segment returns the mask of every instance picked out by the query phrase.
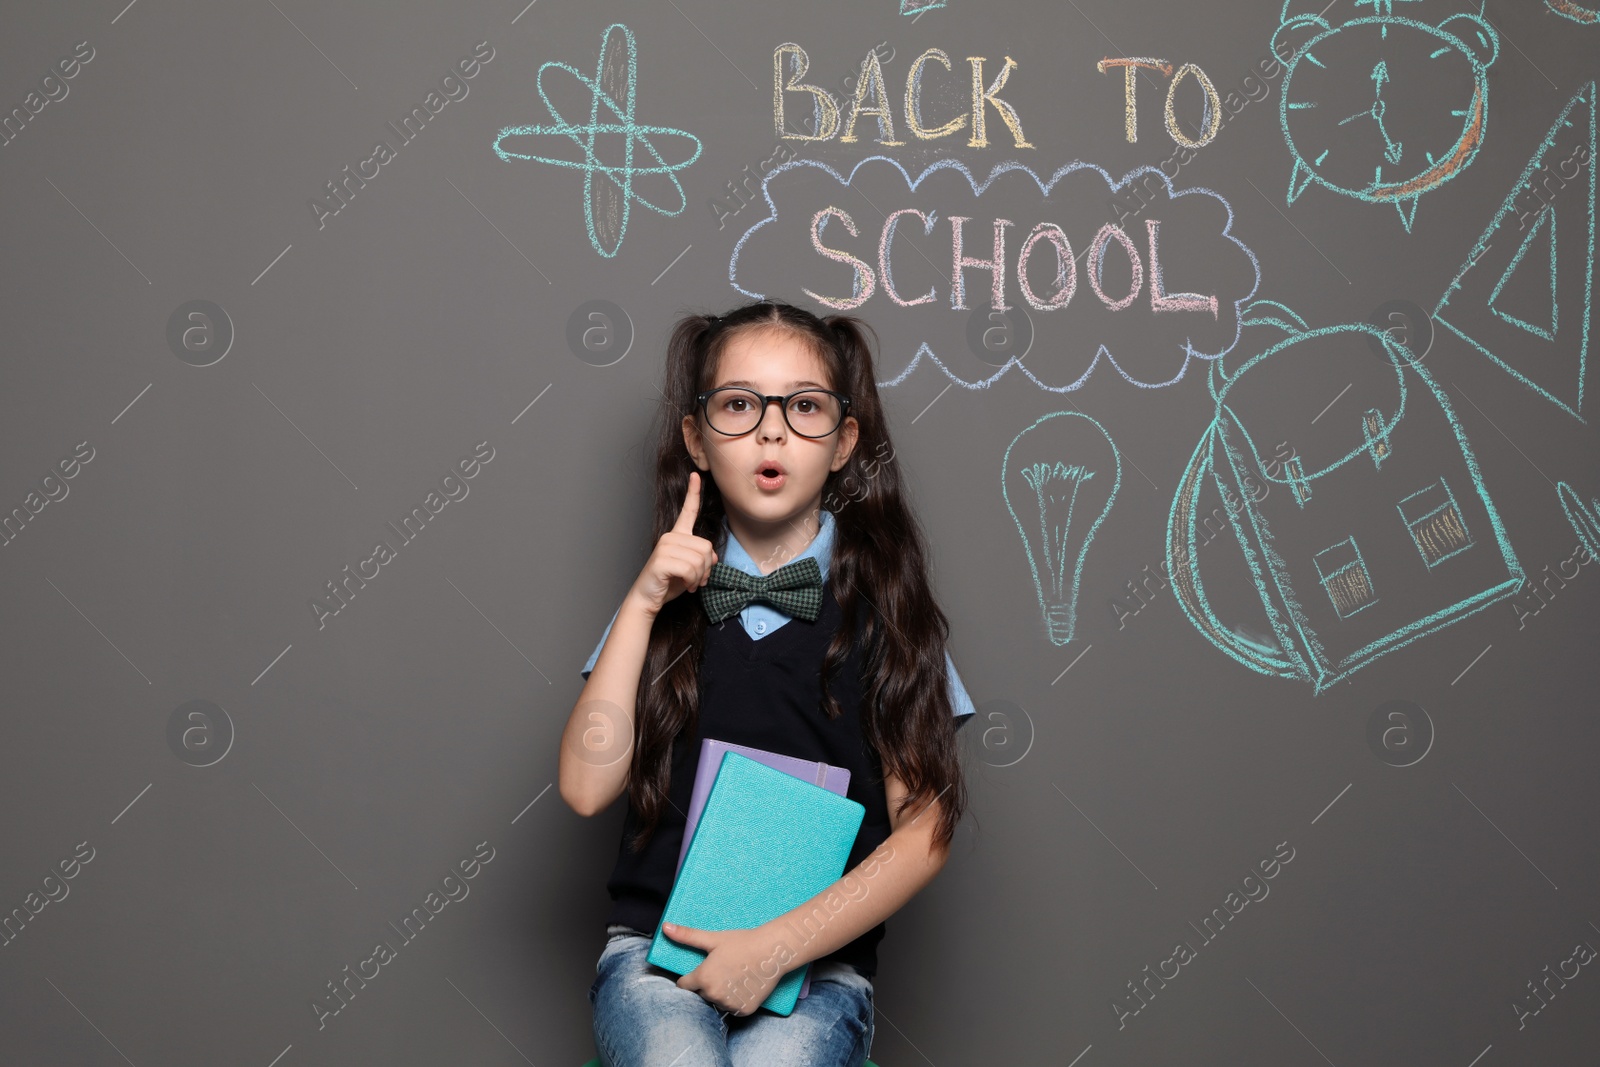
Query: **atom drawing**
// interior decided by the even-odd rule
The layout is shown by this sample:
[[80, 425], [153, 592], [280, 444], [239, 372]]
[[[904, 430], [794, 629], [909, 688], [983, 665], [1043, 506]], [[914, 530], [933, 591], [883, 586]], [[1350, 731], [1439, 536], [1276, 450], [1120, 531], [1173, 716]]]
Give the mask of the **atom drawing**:
[[[701, 153], [701, 142], [686, 131], [662, 126], [640, 125], [635, 122], [636, 84], [636, 46], [633, 34], [626, 26], [617, 22], [604, 30], [593, 80], [571, 66], [552, 60], [541, 65], [536, 80], [538, 92], [554, 124], [504, 127], [491, 147], [502, 160], [521, 159], [585, 171], [585, 220], [590, 242], [601, 257], [615, 257], [624, 238], [633, 201], [671, 218], [684, 212], [688, 201], [675, 173], [695, 162]], [[544, 89], [543, 78], [552, 67], [568, 72], [591, 93], [588, 124], [576, 126], [563, 118]], [[507, 150], [500, 145], [507, 137], [560, 135], [569, 139], [583, 151], [583, 162]], [[634, 176], [663, 174], [676, 190], [681, 203], [674, 209], [660, 206], [634, 191]], [[685, 138], [693, 144], [693, 153], [680, 163], [668, 163], [649, 138], [654, 134]], [[595, 150], [598, 135], [623, 134], [623, 159], [620, 165], [603, 164]], [[634, 166], [635, 140], [655, 159], [656, 166]], [[603, 123], [599, 118], [602, 104], [616, 121]]]

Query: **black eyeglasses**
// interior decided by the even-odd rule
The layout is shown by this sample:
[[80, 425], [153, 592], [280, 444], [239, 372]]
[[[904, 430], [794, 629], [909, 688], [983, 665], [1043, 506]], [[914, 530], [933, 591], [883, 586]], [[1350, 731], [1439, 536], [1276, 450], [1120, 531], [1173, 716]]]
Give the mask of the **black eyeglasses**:
[[787, 395], [764, 395], [748, 388], [729, 386], [698, 394], [695, 400], [704, 410], [707, 421], [711, 428], [726, 436], [741, 436], [756, 428], [763, 416], [768, 403], [778, 402], [788, 426], [797, 435], [808, 438], [826, 437], [835, 431], [842, 422], [851, 402], [850, 396], [830, 390], [812, 389], [798, 391]]

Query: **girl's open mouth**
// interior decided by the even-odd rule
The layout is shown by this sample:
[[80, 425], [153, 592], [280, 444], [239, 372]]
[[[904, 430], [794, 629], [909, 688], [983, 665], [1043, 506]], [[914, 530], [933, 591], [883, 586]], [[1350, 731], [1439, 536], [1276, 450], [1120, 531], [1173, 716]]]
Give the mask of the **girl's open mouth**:
[[756, 483], [762, 490], [776, 490], [782, 487], [786, 481], [786, 474], [775, 468], [768, 468], [757, 472], [756, 477]]

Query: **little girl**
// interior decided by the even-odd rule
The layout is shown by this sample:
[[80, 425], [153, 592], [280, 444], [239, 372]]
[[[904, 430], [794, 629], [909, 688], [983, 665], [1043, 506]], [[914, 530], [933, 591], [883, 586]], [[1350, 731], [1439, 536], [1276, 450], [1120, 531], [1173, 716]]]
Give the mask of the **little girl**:
[[[596, 1044], [605, 1067], [859, 1066], [871, 1049], [876, 951], [886, 920], [939, 873], [967, 801], [954, 734], [974, 709], [947, 654], [948, 621], [930, 592], [922, 534], [904, 498], [862, 322], [842, 315], [822, 319], [790, 305], [764, 302], [677, 323], [667, 351], [654, 506], [654, 548], [584, 670], [587, 681], [562, 736], [560, 795], [580, 815], [597, 815], [626, 790], [629, 798], [619, 855], [607, 885], [613, 904], [590, 998]], [[673, 882], [702, 738], [710, 737], [849, 769], [848, 796], [867, 810], [841, 880], [806, 903], [753, 929], [714, 931], [665, 926], [665, 936], [708, 953], [695, 969], [682, 977], [646, 962]], [[788, 1017], [757, 1009], [783, 975], [809, 962], [810, 988]], [[765, 592], [748, 585], [782, 569]]]

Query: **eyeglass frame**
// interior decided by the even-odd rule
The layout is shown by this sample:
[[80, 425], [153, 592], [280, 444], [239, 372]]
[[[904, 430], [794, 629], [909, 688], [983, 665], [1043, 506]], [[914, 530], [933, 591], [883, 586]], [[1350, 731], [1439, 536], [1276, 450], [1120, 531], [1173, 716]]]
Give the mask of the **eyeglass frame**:
[[[810, 440], [820, 440], [838, 431], [848, 414], [852, 399], [847, 395], [833, 390], [811, 387], [797, 390], [787, 395], [766, 395], [748, 387], [731, 385], [715, 388], [696, 395], [696, 401], [710, 428], [720, 434], [731, 437], [743, 436], [758, 428], [764, 418], [767, 405], [774, 401], [780, 402], [780, 409], [785, 425], [797, 435]], [[809, 392], [821, 392], [831, 395], [840, 401], [841, 407], [839, 421], [828, 433], [815, 436], [804, 434], [797, 430], [789, 420], [787, 409], [788, 401], [798, 395]], [[730, 434], [714, 426], [711, 422], [707, 408], [709, 397], [714, 393], [729, 390], [740, 391], [760, 398], [762, 402], [761, 415], [750, 429], [736, 434]]]

